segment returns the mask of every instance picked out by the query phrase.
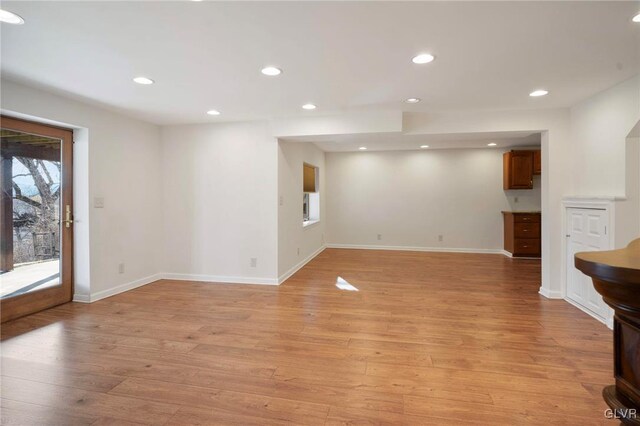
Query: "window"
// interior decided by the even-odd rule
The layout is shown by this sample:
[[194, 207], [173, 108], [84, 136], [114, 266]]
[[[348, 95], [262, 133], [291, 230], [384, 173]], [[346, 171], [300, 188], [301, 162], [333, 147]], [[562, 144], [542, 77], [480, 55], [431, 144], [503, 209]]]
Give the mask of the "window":
[[303, 226], [307, 226], [316, 223], [320, 220], [319, 184], [319, 169], [311, 164], [303, 163]]

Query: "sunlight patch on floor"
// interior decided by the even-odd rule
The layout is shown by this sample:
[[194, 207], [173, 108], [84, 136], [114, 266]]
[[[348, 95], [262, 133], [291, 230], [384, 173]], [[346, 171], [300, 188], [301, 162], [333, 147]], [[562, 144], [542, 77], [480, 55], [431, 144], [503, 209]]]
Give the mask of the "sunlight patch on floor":
[[359, 291], [356, 287], [352, 285], [344, 279], [342, 277], [338, 277], [336, 283], [336, 287], [341, 290], [350, 291]]

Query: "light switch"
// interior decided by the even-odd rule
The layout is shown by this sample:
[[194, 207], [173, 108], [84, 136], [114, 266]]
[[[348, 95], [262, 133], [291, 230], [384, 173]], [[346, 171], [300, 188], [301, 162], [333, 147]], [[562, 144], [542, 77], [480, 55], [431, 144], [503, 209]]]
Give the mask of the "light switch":
[[94, 208], [104, 208], [104, 198], [102, 197], [94, 197]]

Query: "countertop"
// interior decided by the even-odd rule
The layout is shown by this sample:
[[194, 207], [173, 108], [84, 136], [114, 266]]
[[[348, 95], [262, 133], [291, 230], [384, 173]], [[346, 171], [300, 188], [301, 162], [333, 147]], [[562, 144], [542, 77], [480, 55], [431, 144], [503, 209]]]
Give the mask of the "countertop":
[[503, 215], [504, 213], [521, 214], [541, 214], [541, 211], [502, 211]]

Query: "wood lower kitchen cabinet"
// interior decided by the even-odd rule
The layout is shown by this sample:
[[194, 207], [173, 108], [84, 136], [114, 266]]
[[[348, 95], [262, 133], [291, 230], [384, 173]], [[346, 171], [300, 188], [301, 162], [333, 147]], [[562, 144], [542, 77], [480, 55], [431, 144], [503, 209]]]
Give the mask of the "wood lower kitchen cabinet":
[[519, 212], [503, 211], [504, 231], [504, 250], [508, 252], [514, 257], [533, 257], [537, 258], [541, 256], [541, 216], [540, 212]]

